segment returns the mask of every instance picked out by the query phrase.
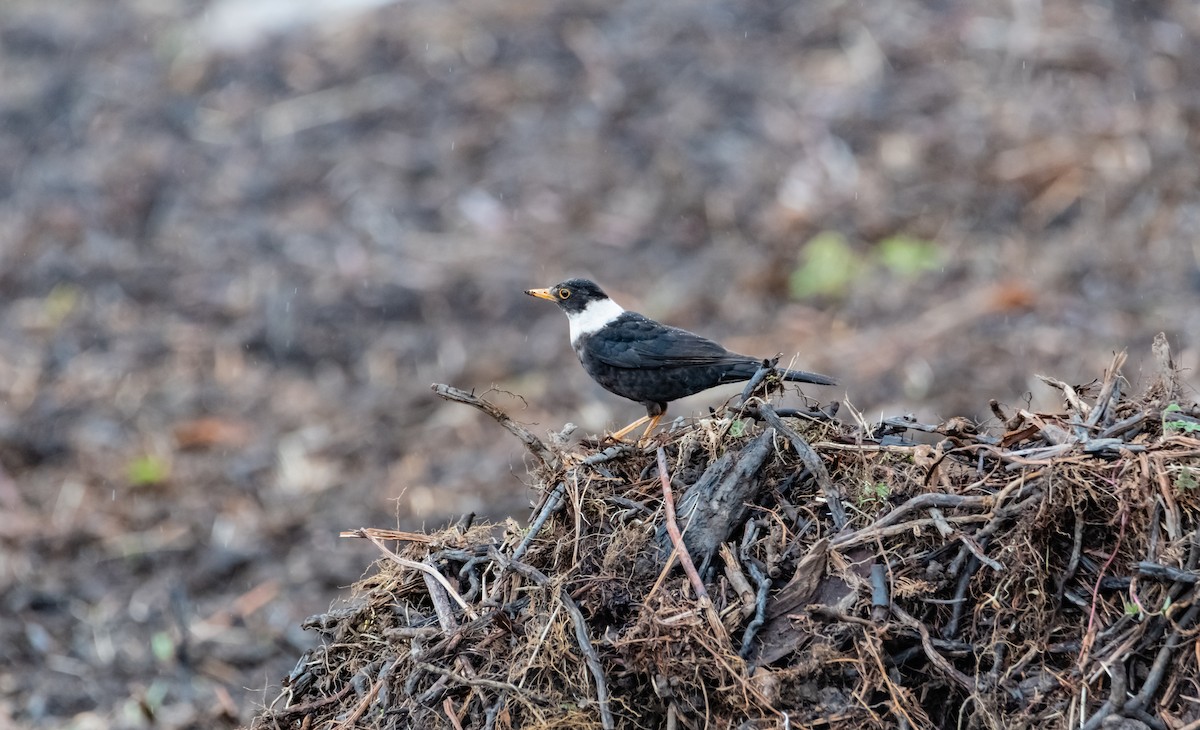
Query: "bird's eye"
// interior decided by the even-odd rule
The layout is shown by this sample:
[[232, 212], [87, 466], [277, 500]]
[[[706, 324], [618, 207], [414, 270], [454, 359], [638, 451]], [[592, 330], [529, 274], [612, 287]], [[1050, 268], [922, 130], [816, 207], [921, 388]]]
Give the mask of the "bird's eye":
[[571, 291], [567, 289], [560, 289], [558, 293], [559, 298], [564, 300], [569, 298], [571, 295]]

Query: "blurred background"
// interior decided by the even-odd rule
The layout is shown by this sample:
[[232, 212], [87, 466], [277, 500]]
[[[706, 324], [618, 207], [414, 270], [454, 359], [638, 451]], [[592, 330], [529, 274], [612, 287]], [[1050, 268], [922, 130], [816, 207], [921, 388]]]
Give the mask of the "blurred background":
[[[245, 723], [313, 640], [297, 623], [326, 609], [378, 556], [370, 544], [336, 537], [355, 526], [434, 528], [465, 513], [524, 520], [530, 498], [520, 444], [474, 410], [433, 399], [435, 381], [482, 392], [542, 436], [576, 422], [576, 438], [641, 416], [641, 407], [600, 391], [573, 359], [562, 314], [520, 291], [586, 274], [626, 306], [717, 339], [734, 349], [841, 377], [842, 386], [807, 390], [822, 401], [841, 400], [864, 415], [991, 418], [986, 401], [1054, 409], [1058, 401], [1034, 374], [1087, 384], [1124, 348], [1135, 389], [1154, 334], [1165, 330], [1192, 386], [1200, 356], [1200, 6], [1190, 0], [955, 0], [707, 2], [548, 0], [4, 0], [0, 23], [0, 728], [213, 728]], [[674, 405], [672, 415], [699, 415], [728, 395], [718, 391]]]

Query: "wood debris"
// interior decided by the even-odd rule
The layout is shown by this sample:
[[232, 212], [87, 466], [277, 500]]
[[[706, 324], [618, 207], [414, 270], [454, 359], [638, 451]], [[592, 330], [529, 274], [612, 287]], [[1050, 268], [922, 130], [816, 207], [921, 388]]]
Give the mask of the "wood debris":
[[526, 528], [462, 524], [425, 536], [359, 530], [384, 552], [376, 571], [356, 585], [350, 609], [308, 621], [326, 640], [301, 658], [276, 701], [255, 720], [254, 728], [954, 728], [1200, 727], [1197, 630], [1200, 604], [1200, 407], [1180, 402], [1169, 351], [1157, 358], [1163, 370], [1143, 395], [1130, 397], [1118, 355], [1095, 388], [1042, 379], [1064, 395], [1062, 413], [1005, 412], [994, 403], [995, 428], [952, 419], [939, 425], [894, 418], [869, 426], [840, 424], [825, 411], [776, 410], [759, 390], [712, 416], [658, 435], [650, 448], [546, 445], [526, 430], [514, 431], [539, 459], [532, 476], [543, 495]]

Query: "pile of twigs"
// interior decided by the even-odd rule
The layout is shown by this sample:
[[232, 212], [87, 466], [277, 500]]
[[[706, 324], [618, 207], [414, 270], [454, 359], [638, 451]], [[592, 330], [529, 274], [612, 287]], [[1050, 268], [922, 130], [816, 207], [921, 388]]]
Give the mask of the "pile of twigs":
[[895, 727], [1200, 728], [1200, 625], [1200, 408], [1180, 404], [1166, 339], [1156, 345], [1161, 373], [1141, 396], [1127, 396], [1118, 355], [1101, 381], [1085, 388], [1044, 378], [1064, 396], [1064, 413], [1007, 412], [993, 403], [999, 426], [989, 435], [962, 418], [930, 426], [907, 418], [850, 426], [833, 420], [831, 410], [785, 411], [748, 392], [722, 414], [661, 433], [649, 447], [598, 444], [576, 450], [544, 444], [489, 403], [443, 385], [438, 394], [482, 408], [524, 441], [538, 462], [532, 473], [543, 495], [528, 528], [459, 525], [431, 535], [360, 529], [348, 534], [373, 540], [385, 556], [345, 608], [308, 620], [326, 641], [301, 659], [276, 702], [256, 719], [255, 728], [640, 728]]

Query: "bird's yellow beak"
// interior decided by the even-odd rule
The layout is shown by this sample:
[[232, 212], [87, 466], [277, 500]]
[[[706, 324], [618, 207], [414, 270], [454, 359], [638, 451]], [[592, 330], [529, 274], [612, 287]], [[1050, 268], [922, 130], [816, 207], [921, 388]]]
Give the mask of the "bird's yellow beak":
[[551, 293], [549, 289], [543, 288], [541, 289], [535, 289], [525, 290], [525, 294], [550, 301], [557, 301]]

